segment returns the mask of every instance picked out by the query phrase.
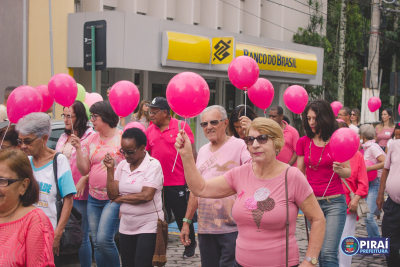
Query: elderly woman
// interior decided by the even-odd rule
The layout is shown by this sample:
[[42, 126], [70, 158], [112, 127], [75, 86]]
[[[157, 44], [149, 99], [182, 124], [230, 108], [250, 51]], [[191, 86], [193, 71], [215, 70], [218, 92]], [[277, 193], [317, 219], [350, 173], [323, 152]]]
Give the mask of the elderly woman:
[[0, 151], [0, 256], [0, 266], [54, 266], [54, 260], [52, 251], [52, 247], [54, 236], [53, 228], [49, 219], [41, 209], [36, 208], [33, 204], [37, 202], [39, 198], [39, 186], [33, 175], [31, 166], [29, 161], [25, 154], [18, 150], [11, 150], [8, 149]]
[[319, 206], [323, 210], [326, 221], [326, 227], [325, 238], [319, 258], [322, 266], [338, 266], [338, 249], [342, 233], [345, 225], [347, 208], [344, 189], [341, 182], [341, 178], [348, 178], [351, 174], [351, 170], [349, 161], [343, 163], [335, 162], [332, 156], [329, 142], [332, 135], [338, 127], [333, 111], [329, 103], [324, 100], [315, 100], [308, 104], [302, 114], [303, 122], [303, 126], [307, 136], [300, 138], [297, 144], [296, 152], [298, 156], [297, 165], [301, 172], [305, 174], [317, 198]]
[[9, 127], [5, 127], [0, 130], [0, 143], [2, 139], [3, 140], [2, 142], [1, 149], [6, 149], [11, 148], [13, 149], [18, 148], [19, 150], [18, 135], [18, 134], [16, 130], [15, 129], [15, 125], [10, 125]]
[[164, 219], [164, 214], [162, 210], [162, 206], [161, 191], [163, 187], [163, 175], [160, 162], [156, 159], [151, 157], [145, 150], [147, 139], [145, 134], [140, 129], [134, 128], [126, 130], [122, 136], [121, 143], [121, 153], [125, 156], [125, 160], [120, 162], [114, 174], [114, 160], [108, 153], [104, 160], [107, 170], [107, 192], [110, 199], [121, 205], [120, 245], [122, 267], [131, 266], [152, 267], [152, 260], [155, 250], [157, 227], [157, 218]]
[[[31, 113], [20, 120], [15, 128], [19, 134], [18, 142], [20, 143], [22, 151], [28, 156], [33, 170], [33, 174], [40, 186], [39, 191], [39, 200], [36, 205], [48, 216], [55, 230], [53, 249], [54, 254], [59, 255], [59, 250], [60, 240], [67, 222], [70, 215], [73, 204], [73, 195], [76, 191], [68, 159], [63, 155], [59, 155], [56, 163], [53, 160], [57, 152], [45, 146], [51, 133], [51, 128], [50, 117], [44, 113]], [[56, 198], [57, 192], [57, 187], [55, 183], [56, 179], [63, 202], [63, 206], [59, 221], [57, 222]], [[53, 164], [57, 164], [57, 178], [54, 177]], [[58, 257], [54, 257], [57, 265]]]
[[[81, 227], [83, 231], [83, 237], [81, 246], [78, 252], [81, 266], [86, 267], [90, 267], [92, 262], [92, 249], [89, 237], [89, 228], [87, 212], [88, 187], [87, 184], [89, 175], [82, 176], [77, 167], [77, 162], [76, 149], [72, 146], [71, 141], [73, 135], [79, 138], [81, 142], [89, 137], [93, 133], [93, 129], [87, 125], [88, 119], [84, 105], [79, 101], [75, 101], [70, 108], [64, 107], [62, 115], [65, 125], [65, 131], [59, 139], [56, 146], [56, 150], [64, 155], [68, 158], [77, 192], [74, 196], [73, 205], [82, 215], [82, 222]], [[72, 134], [72, 128], [74, 131]]]
[[[196, 167], [192, 152], [189, 138], [182, 130], [178, 136], [175, 145], [182, 158], [186, 180], [191, 191], [196, 196], [206, 198], [222, 198], [237, 194], [239, 194], [233, 206], [232, 215], [238, 227], [238, 238], [236, 242], [236, 266], [285, 266], [285, 246], [289, 246], [288, 261], [289, 266], [295, 266], [299, 264], [299, 251], [295, 236], [296, 222], [299, 207], [312, 224], [312, 228], [309, 245], [302, 266], [312, 266], [316, 264], [318, 255], [323, 241], [325, 229], [325, 219], [310, 186], [304, 176], [298, 169], [276, 160], [276, 155], [284, 144], [283, 132], [278, 124], [271, 119], [257, 118], [250, 124], [245, 142], [252, 157], [252, 162], [232, 169], [225, 174], [206, 181], [200, 174]], [[286, 210], [286, 198], [285, 189], [288, 190], [289, 228], [288, 245], [285, 240]], [[285, 186], [286, 174], [287, 176], [287, 187]]]
[[75, 135], [71, 136], [71, 143], [76, 149], [76, 159], [78, 170], [82, 176], [89, 175], [89, 191], [87, 211], [89, 224], [94, 245], [94, 253], [97, 265], [100, 267], [109, 267], [120, 266], [120, 262], [117, 248], [113, 238], [118, 229], [119, 219], [120, 204], [115, 202], [111, 202], [107, 195], [107, 171], [103, 161], [108, 152], [117, 164], [124, 159], [120, 152], [122, 131], [116, 129], [119, 119], [108, 101], [102, 101], [94, 104], [90, 107], [91, 119], [94, 128], [97, 132], [92, 134], [81, 144], [80, 138]]
[[364, 150], [364, 157], [365, 161], [370, 160], [374, 165], [367, 167], [367, 172], [374, 170], [378, 170], [377, 172], [377, 176], [374, 180], [369, 182], [369, 188], [368, 195], [366, 199], [370, 211], [364, 219], [367, 230], [368, 237], [373, 238], [379, 238], [380, 234], [378, 226], [374, 218], [374, 214], [377, 210], [376, 200], [380, 183], [380, 179], [385, 162], [386, 158], [386, 154], [378, 144], [376, 144], [375, 137], [375, 131], [372, 125], [367, 124], [360, 127], [360, 139], [362, 142], [362, 146]]
[[238, 105], [232, 112], [229, 118], [229, 122], [227, 131], [229, 136], [233, 136], [237, 138], [244, 139], [246, 135], [245, 134], [246, 130], [250, 124], [252, 120], [253, 120], [259, 116], [255, 113], [255, 112], [251, 107], [242, 105]]

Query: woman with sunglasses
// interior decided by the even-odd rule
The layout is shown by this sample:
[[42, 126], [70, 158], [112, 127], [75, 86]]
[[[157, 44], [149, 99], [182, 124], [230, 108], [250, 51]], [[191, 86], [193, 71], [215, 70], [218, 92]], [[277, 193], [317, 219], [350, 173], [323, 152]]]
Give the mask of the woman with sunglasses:
[[[81, 142], [89, 137], [95, 131], [89, 126], [87, 126], [88, 118], [84, 105], [79, 101], [75, 101], [70, 108], [64, 106], [62, 117], [64, 119], [65, 127], [64, 133], [60, 137], [57, 143], [56, 148], [57, 151], [63, 154], [68, 158], [77, 192], [74, 196], [73, 203], [74, 207], [82, 214], [82, 222], [81, 227], [83, 231], [83, 237], [81, 246], [78, 252], [81, 266], [86, 267], [90, 267], [92, 262], [92, 249], [89, 237], [89, 228], [87, 212], [88, 186], [87, 186], [89, 175], [82, 176], [77, 167], [77, 161], [76, 149], [72, 146], [71, 141], [73, 135], [79, 138]], [[72, 134], [72, 128], [74, 132]]]
[[[332, 109], [328, 102], [324, 100], [315, 100], [308, 104], [302, 114], [303, 122], [303, 126], [307, 136], [300, 138], [297, 144], [296, 152], [298, 156], [297, 162], [297, 166], [306, 176], [318, 201], [320, 207], [324, 213], [326, 221], [326, 225], [325, 240], [319, 256], [319, 260], [322, 266], [339, 266], [338, 255], [338, 248], [345, 224], [347, 207], [344, 190], [342, 185], [341, 178], [346, 178], [350, 177], [351, 171], [349, 160], [343, 163], [335, 162], [332, 156], [329, 142], [332, 135], [339, 127]], [[313, 225], [311, 225], [311, 231], [313, 231]]]
[[125, 160], [121, 161], [118, 165], [114, 175], [114, 160], [108, 153], [103, 161], [107, 168], [107, 192], [110, 199], [114, 202], [121, 205], [121, 222], [119, 230], [120, 236], [120, 243], [121, 261], [123, 267], [131, 266], [152, 267], [152, 260], [155, 250], [158, 218], [164, 221], [164, 214], [162, 208], [161, 191], [163, 187], [163, 175], [160, 162], [156, 159], [151, 157], [145, 150], [147, 139], [143, 131], [136, 128], [126, 129], [122, 136], [120, 153], [125, 156]]
[[91, 121], [96, 132], [92, 134], [81, 143], [80, 138], [73, 134], [71, 138], [71, 143], [76, 149], [76, 156], [77, 168], [82, 176], [89, 175], [89, 190], [87, 211], [89, 224], [94, 245], [94, 253], [97, 266], [102, 267], [111, 267], [120, 266], [120, 262], [117, 248], [113, 238], [118, 229], [120, 204], [110, 201], [107, 194], [107, 169], [103, 161], [108, 152], [117, 164], [123, 160], [123, 156], [120, 152], [121, 138], [122, 132], [117, 127], [119, 119], [108, 101], [94, 103], [90, 108], [91, 116]]
[[253, 120], [258, 117], [258, 116], [252, 108], [248, 106], [240, 105], [239, 104], [232, 112], [229, 118], [229, 122], [227, 131], [229, 136], [233, 136], [237, 138], [244, 139], [245, 137], [245, 132], [248, 127]]
[[350, 119], [351, 123], [359, 128], [361, 126], [360, 122], [361, 118], [361, 114], [359, 109], [355, 108], [351, 110], [351, 115]]
[[[33, 170], [33, 175], [40, 185], [39, 192], [39, 200], [36, 205], [39, 208], [48, 216], [53, 226], [55, 232], [54, 236], [53, 251], [55, 255], [55, 264], [59, 266], [59, 252], [60, 241], [71, 212], [73, 204], [73, 196], [76, 192], [75, 186], [72, 175], [70, 165], [66, 156], [61, 154], [57, 157], [57, 161], [54, 162], [56, 151], [49, 148], [46, 144], [51, 133], [51, 128], [50, 117], [44, 113], [32, 113], [20, 119], [16, 127], [19, 134], [18, 142], [20, 143], [22, 151], [28, 156]], [[63, 206], [61, 214], [57, 214], [56, 203], [57, 189], [57, 185], [63, 200]], [[57, 164], [57, 184], [54, 175], [53, 164]], [[56, 216], [60, 216], [58, 221]]]
[[52, 247], [54, 236], [53, 228], [49, 219], [42, 210], [32, 205], [39, 200], [39, 186], [33, 175], [32, 168], [28, 159], [22, 151], [6, 149], [0, 151], [0, 256], [0, 266], [54, 266], [54, 259], [52, 251]]
[[[236, 241], [236, 261], [234, 266], [285, 266], [286, 260], [286, 246], [288, 246], [288, 266], [299, 266], [299, 250], [295, 236], [297, 214], [300, 208], [312, 224], [313, 228], [311, 232], [306, 257], [300, 266], [311, 266], [316, 265], [319, 252], [322, 245], [325, 231], [325, 221], [324, 216], [316, 200], [311, 188], [303, 174], [296, 168], [276, 160], [276, 155], [282, 148], [284, 144], [283, 133], [280, 126], [271, 119], [261, 118], [255, 118], [247, 129], [245, 142], [252, 157], [252, 163], [248, 163], [232, 169], [220, 176], [207, 180], [203, 178], [196, 167], [194, 159], [192, 155], [190, 141], [187, 135], [182, 130], [176, 140], [175, 146], [181, 156], [185, 172], [185, 178], [192, 193], [197, 197], [210, 198], [222, 198], [238, 194], [232, 209], [232, 215], [238, 227], [238, 237]], [[289, 225], [288, 243], [286, 243], [286, 189], [288, 193]], [[287, 176], [287, 187], [285, 182]]]

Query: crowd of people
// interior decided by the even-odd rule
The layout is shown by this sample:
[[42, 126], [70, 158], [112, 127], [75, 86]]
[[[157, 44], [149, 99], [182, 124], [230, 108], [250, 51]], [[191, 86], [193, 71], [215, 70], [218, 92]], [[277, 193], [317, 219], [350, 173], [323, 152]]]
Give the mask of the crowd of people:
[[[175, 119], [165, 98], [157, 97], [150, 101], [143, 100], [130, 122], [139, 122], [143, 127], [119, 130], [122, 123], [107, 100], [91, 105], [89, 119], [83, 104], [76, 100], [71, 107], [64, 107], [62, 115], [65, 125], [65, 131], [58, 140], [55, 151], [46, 146], [51, 134], [51, 119], [46, 113], [31, 113], [14, 125], [1, 129], [0, 174], [0, 266], [59, 266], [63, 235], [72, 210], [76, 209], [81, 215], [82, 241], [78, 251], [81, 266], [92, 266], [92, 240], [94, 247], [94, 256], [97, 266], [130, 266], [151, 267], [156, 245], [158, 218], [171, 223], [174, 217], [180, 231], [180, 240], [185, 247], [183, 258], [194, 257], [198, 244], [202, 267], [271, 266], [350, 266], [352, 258], [342, 253], [340, 243], [346, 236], [354, 236], [358, 218], [357, 207], [364, 198], [370, 211], [364, 219], [368, 237], [390, 237], [390, 253], [387, 257], [388, 266], [400, 266], [399, 254], [400, 242], [400, 186], [397, 172], [400, 156], [400, 126], [395, 125], [391, 109], [383, 109], [381, 123], [374, 127], [368, 124], [360, 125], [360, 113], [358, 109], [342, 108], [336, 119], [330, 104], [324, 100], [315, 100], [309, 103], [302, 114], [303, 133], [296, 130], [285, 117], [283, 108], [275, 105], [269, 109], [268, 118], [260, 117], [249, 106], [239, 105], [228, 115], [224, 107], [217, 105], [207, 107], [200, 115], [200, 125], [208, 142], [197, 151], [193, 133], [187, 122]], [[333, 160], [330, 144], [331, 135], [341, 127], [353, 129], [360, 137], [360, 150], [348, 161], [340, 163]], [[299, 209], [304, 214], [309, 234], [306, 256], [301, 260], [295, 234]], [[384, 213], [381, 232], [374, 216], [380, 216], [383, 209]], [[62, 197], [62, 209], [56, 209], [57, 195]], [[193, 221], [198, 221], [197, 241]], [[119, 232], [119, 250], [114, 240]], [[370, 178], [372, 171], [377, 171], [376, 176]], [[389, 197], [385, 202], [385, 189]]]

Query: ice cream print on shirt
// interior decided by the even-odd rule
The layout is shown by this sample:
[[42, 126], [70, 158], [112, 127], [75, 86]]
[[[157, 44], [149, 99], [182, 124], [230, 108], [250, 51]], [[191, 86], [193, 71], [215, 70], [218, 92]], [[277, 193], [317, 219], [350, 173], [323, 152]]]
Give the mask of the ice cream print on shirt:
[[260, 226], [262, 218], [264, 214], [264, 212], [271, 211], [275, 206], [275, 201], [271, 198], [269, 196], [271, 192], [268, 188], [261, 187], [255, 191], [254, 196], [247, 198], [244, 205], [246, 209], [251, 210], [253, 218], [254, 221], [259, 231]]

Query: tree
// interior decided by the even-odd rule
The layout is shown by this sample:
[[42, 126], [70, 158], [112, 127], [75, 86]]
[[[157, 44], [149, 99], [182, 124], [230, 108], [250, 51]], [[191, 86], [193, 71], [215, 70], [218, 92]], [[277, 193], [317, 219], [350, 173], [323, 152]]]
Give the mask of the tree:
[[345, 72], [345, 67], [344, 54], [345, 49], [346, 27], [346, 19], [347, 21], [346, 12], [346, 5], [345, 0], [341, 0], [340, 23], [339, 49], [338, 68], [338, 101], [342, 103], [344, 103], [344, 94]]

